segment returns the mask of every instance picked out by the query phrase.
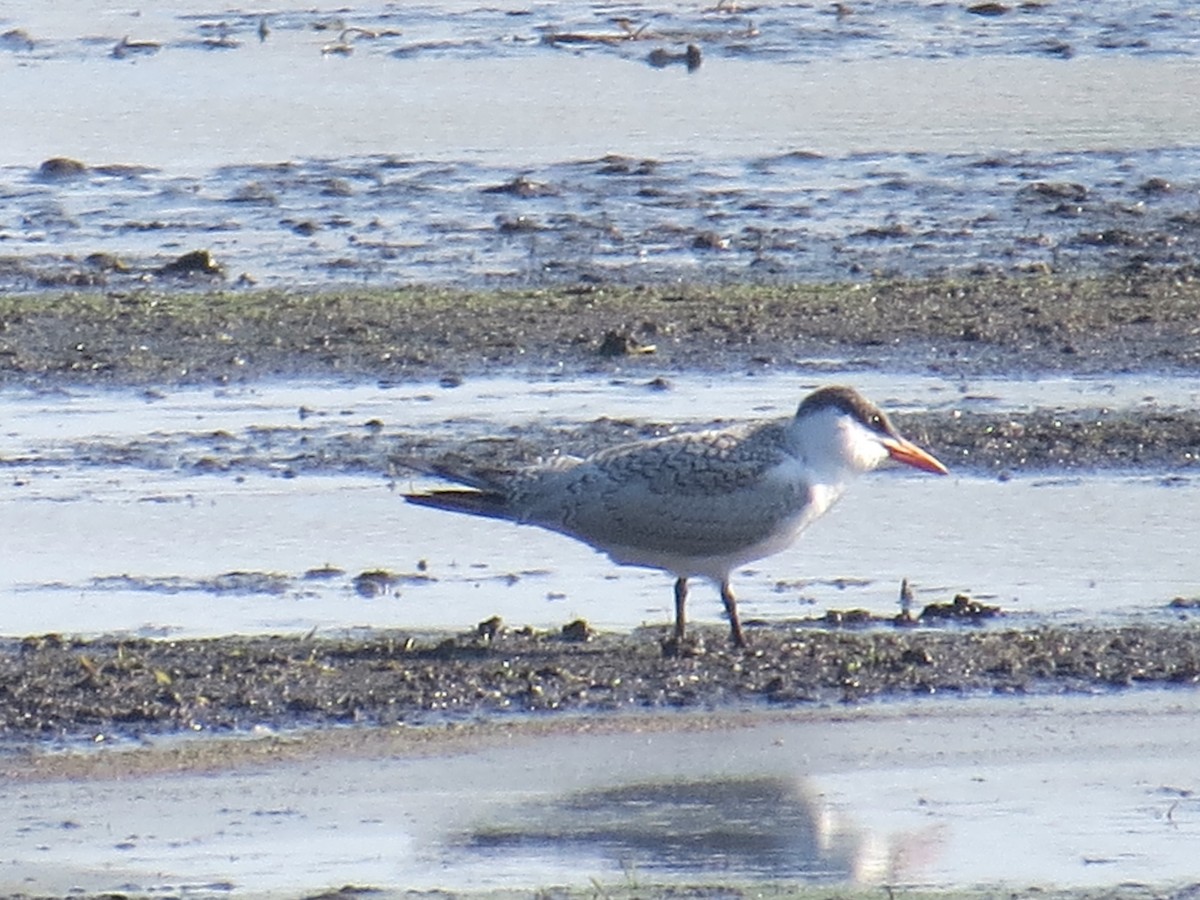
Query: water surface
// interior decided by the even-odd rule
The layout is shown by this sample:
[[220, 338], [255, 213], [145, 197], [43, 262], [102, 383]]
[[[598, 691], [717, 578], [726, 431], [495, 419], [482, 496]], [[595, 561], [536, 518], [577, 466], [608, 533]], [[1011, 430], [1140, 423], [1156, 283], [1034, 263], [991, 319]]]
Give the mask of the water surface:
[[29, 782], [6, 778], [0, 789], [8, 814], [0, 825], [6, 856], [0, 863], [0, 888], [10, 891], [176, 892], [199, 896], [254, 892], [282, 894], [350, 884], [387, 889], [452, 890], [599, 883], [741, 883], [758, 879], [804, 883], [948, 887], [983, 884], [1010, 887], [1181, 883], [1193, 877], [1200, 812], [1196, 799], [1196, 694], [1157, 692], [1082, 698], [942, 702], [805, 712], [731, 725], [678, 717], [679, 732], [656, 726], [534, 738], [510, 733], [445, 757], [323, 758], [213, 774], [168, 774], [117, 780]]

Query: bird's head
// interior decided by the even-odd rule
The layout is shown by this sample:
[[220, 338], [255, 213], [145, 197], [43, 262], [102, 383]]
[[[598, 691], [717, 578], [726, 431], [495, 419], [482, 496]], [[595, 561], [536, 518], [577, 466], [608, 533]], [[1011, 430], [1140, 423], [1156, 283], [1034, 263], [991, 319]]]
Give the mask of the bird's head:
[[840, 386], [823, 387], [809, 395], [800, 405], [791, 427], [806, 463], [815, 470], [837, 474], [859, 474], [874, 469], [890, 458], [907, 465], [936, 474], [948, 474], [946, 467], [931, 454], [901, 436], [883, 411], [868, 401], [852, 388]]

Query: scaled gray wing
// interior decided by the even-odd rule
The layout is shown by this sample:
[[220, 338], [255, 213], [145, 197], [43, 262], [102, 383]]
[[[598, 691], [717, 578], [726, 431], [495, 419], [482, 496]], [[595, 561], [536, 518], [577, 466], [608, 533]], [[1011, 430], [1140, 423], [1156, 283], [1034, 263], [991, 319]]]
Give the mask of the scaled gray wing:
[[572, 469], [547, 474], [537, 484], [529, 483], [522, 503], [528, 521], [571, 534], [600, 547], [625, 546], [689, 556], [719, 555], [764, 540], [776, 531], [780, 523], [798, 514], [808, 502], [808, 486], [782, 476], [778, 467], [787, 462], [783, 427], [774, 424], [721, 432], [701, 432], [615, 448], [595, 455]]

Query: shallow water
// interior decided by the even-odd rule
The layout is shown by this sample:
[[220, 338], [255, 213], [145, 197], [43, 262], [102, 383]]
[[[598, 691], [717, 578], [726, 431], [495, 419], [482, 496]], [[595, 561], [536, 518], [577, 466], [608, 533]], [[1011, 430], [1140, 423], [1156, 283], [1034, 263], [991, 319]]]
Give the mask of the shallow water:
[[280, 895], [347, 883], [394, 889], [469, 889], [619, 882], [779, 880], [904, 886], [1173, 884], [1193, 877], [1200, 811], [1194, 795], [1198, 757], [1196, 692], [1150, 692], [1085, 698], [955, 702], [802, 712], [733, 727], [713, 726], [676, 732], [660, 728], [532, 738], [512, 734], [445, 757], [329, 758], [212, 775], [163, 775], [108, 781], [2, 782], [0, 795], [9, 813], [0, 824], [0, 889], [8, 891], [180, 891], [193, 895], [262, 893]]
[[[270, 14], [267, 39], [258, 40], [259, 14], [179, 2], [139, 15], [88, 2], [10, 5], [0, 26], [26, 34], [0, 44], [0, 74], [8, 89], [5, 138], [0, 144], [1, 285], [30, 291], [60, 285], [179, 286], [156, 269], [191, 249], [209, 248], [231, 282], [275, 285], [419, 282], [540, 284], [599, 279], [802, 280], [991, 269], [1180, 265], [1200, 258], [1194, 203], [1200, 118], [1195, 9], [1188, 3], [1059, 3], [991, 19], [937, 3], [861, 4], [843, 22], [819, 4], [761, 8], [730, 14], [689, 4], [542, 4], [507, 10], [453, 2], [400, 8], [370, 4], [339, 15], [297, 10]], [[551, 46], [546, 34], [621, 34], [621, 15], [659, 38]], [[690, 40], [705, 50], [699, 70], [647, 65], [651, 49], [675, 51]], [[59, 155], [77, 158], [91, 168], [75, 177], [45, 177], [37, 167]], [[160, 46], [113, 56], [123, 36]], [[353, 53], [321, 52], [341, 42]]]
[[[670, 579], [655, 571], [619, 567], [574, 541], [538, 530], [407, 506], [397, 494], [433, 483], [387, 469], [387, 434], [396, 429], [465, 440], [501, 437], [525, 422], [581, 424], [606, 416], [665, 422], [786, 416], [809, 386], [792, 377], [682, 378], [666, 393], [621, 381], [474, 379], [458, 387], [289, 384], [145, 394], [119, 391], [8, 392], [0, 398], [0, 551], [6, 561], [0, 580], [4, 634], [125, 632], [176, 635], [342, 630], [359, 626], [465, 629], [498, 613], [509, 624], [554, 628], [580, 616], [601, 628], [622, 630], [671, 619]], [[829, 608], [894, 612], [901, 578], [913, 583], [918, 603], [945, 601], [960, 591], [997, 602], [1010, 612], [1090, 621], [1165, 616], [1169, 599], [1195, 594], [1193, 555], [1184, 524], [1200, 516], [1200, 481], [1168, 472], [991, 478], [965, 470], [943, 480], [891, 470], [865, 478], [790, 551], [754, 564], [734, 577], [744, 617], [772, 620], [820, 615]], [[1173, 406], [1195, 403], [1200, 383], [1187, 377], [951, 381], [930, 377], [854, 373], [852, 380], [894, 409]], [[723, 614], [715, 591], [698, 585], [688, 606], [693, 620], [719, 622]], [[376, 593], [355, 577], [379, 569], [397, 576], [393, 587]]]
[[[152, 635], [305, 632], [313, 628], [337, 631], [358, 626], [464, 630], [496, 614], [511, 624], [555, 628], [581, 616], [601, 629], [624, 629], [671, 620], [670, 580], [660, 572], [615, 567], [580, 544], [539, 531], [483, 521], [463, 520], [407, 506], [378, 478], [307, 477], [290, 481], [250, 476], [233, 485], [211, 477], [163, 478], [132, 472], [83, 479], [54, 475], [3, 488], [6, 634], [131, 632]], [[1200, 486], [1192, 478], [1164, 485], [1161, 477], [994, 481], [965, 477], [939, 482], [884, 474], [858, 487], [793, 549], [734, 574], [744, 620], [819, 616], [827, 609], [865, 608], [882, 615], [895, 612], [901, 578], [911, 581], [918, 604], [947, 600], [961, 592], [998, 603], [1008, 612], [1096, 621], [1167, 615], [1168, 600], [1195, 594], [1194, 553], [1182, 525], [1200, 515]], [[723, 619], [715, 591], [697, 586], [689, 606], [692, 620], [716, 623]], [[354, 576], [382, 568], [399, 580], [383, 595], [360, 596]], [[342, 571], [323, 576], [305, 574], [328, 565]]]

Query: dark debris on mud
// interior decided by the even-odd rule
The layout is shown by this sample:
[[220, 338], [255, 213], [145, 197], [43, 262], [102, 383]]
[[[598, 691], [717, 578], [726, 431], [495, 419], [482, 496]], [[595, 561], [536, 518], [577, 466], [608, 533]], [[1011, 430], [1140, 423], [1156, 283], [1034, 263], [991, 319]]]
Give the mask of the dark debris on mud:
[[689, 654], [668, 656], [650, 629], [627, 635], [592, 635], [585, 627], [552, 634], [487, 626], [457, 637], [419, 638], [394, 632], [352, 638], [234, 637], [200, 640], [70, 639], [52, 635], [11, 642], [0, 648], [0, 732], [12, 739], [125, 737], [181, 731], [226, 732], [255, 728], [418, 723], [494, 714], [568, 712], [610, 713], [654, 709], [712, 709], [856, 701], [879, 696], [1108, 690], [1136, 685], [1194, 685], [1200, 678], [1200, 634], [1196, 625], [1184, 619], [1175, 624], [1110, 627], [886, 627], [843, 628], [814, 623], [753, 627], [750, 651], [729, 649], [720, 629], [702, 629]]

